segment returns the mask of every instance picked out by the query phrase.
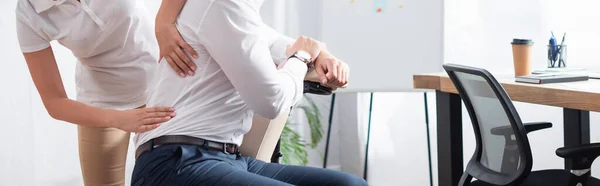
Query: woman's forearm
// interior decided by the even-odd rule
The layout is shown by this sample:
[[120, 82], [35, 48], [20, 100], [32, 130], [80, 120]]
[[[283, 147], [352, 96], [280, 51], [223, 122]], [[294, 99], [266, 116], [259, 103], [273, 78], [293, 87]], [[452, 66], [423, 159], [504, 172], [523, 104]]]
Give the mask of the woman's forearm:
[[172, 24], [176, 22], [177, 17], [181, 11], [187, 0], [163, 0], [160, 7], [155, 20], [156, 24]]
[[86, 104], [66, 98], [58, 98], [60, 99], [45, 100], [44, 103], [45, 107], [52, 118], [59, 120], [64, 121], [75, 124], [84, 126], [97, 127], [114, 127], [111, 122], [109, 117], [111, 110], [98, 108], [86, 105]]
[[50, 116], [56, 119], [80, 125], [99, 127], [108, 127], [112, 124], [108, 120], [109, 110], [92, 107], [79, 102], [68, 99], [54, 56], [51, 46], [40, 51], [24, 54], [32, 79], [45, 106]]

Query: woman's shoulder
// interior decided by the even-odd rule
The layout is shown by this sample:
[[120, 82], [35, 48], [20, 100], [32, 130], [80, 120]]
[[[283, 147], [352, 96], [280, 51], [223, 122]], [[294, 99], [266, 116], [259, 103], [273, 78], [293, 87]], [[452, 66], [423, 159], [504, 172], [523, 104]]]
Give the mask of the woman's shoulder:
[[[17, 0], [17, 5], [15, 10], [16, 18], [28, 22], [35, 17], [39, 16], [38, 12], [41, 12], [43, 8], [41, 7], [47, 6], [48, 8], [52, 6], [51, 4], [47, 5], [45, 5], [39, 0]], [[36, 12], [36, 7], [38, 7]]]

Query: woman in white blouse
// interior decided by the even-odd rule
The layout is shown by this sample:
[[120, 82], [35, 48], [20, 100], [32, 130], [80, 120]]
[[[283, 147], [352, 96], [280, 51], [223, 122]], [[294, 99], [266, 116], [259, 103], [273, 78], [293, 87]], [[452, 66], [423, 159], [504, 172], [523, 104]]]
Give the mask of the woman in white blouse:
[[[57, 119], [78, 125], [80, 162], [85, 185], [124, 185], [125, 177], [125, 162], [130, 136], [129, 132], [142, 132], [154, 129], [176, 115], [172, 107], [158, 107], [145, 108], [147, 83], [151, 79], [158, 60], [158, 48], [150, 21], [145, 13], [143, 2], [134, 0], [19, 0], [16, 11], [18, 40], [34, 83], [50, 116]], [[73, 100], [67, 98], [50, 42], [56, 41], [70, 50], [77, 59], [76, 74], [77, 98]]]

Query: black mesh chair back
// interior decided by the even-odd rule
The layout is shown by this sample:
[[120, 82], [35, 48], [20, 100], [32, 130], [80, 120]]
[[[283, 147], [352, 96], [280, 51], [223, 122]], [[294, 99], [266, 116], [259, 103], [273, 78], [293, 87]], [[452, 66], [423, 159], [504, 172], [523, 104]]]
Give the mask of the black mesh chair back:
[[520, 183], [530, 172], [533, 165], [531, 151], [527, 137], [527, 133], [513, 104], [509, 97], [503, 88], [493, 76], [487, 71], [482, 69], [452, 64], [447, 64], [443, 66], [456, 88], [461, 97], [470, 116], [474, 131], [476, 140], [476, 150], [468, 164], [461, 180], [461, 185], [469, 185], [470, 180], [473, 178], [489, 183], [497, 185], [511, 185]]

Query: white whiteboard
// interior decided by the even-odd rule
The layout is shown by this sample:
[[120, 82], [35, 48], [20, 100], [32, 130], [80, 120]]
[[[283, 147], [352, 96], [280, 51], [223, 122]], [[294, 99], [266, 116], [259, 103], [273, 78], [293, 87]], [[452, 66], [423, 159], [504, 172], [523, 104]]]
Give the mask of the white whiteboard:
[[[443, 52], [443, 0], [324, 0], [322, 6], [321, 39], [326, 43], [330, 51], [349, 65], [351, 69], [350, 82], [346, 89], [338, 89], [338, 92], [396, 92], [413, 90], [413, 84], [412, 75], [416, 73], [437, 72], [441, 71]], [[381, 12], [376, 11], [381, 7]]]

